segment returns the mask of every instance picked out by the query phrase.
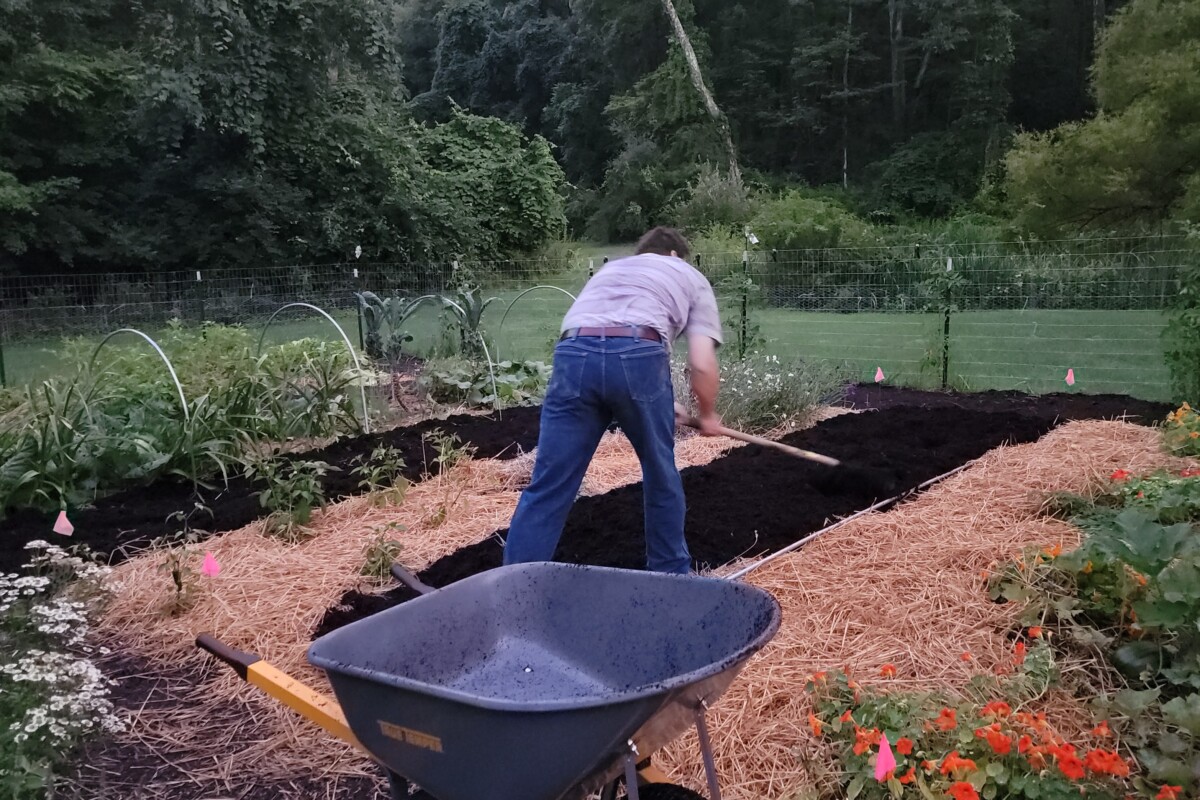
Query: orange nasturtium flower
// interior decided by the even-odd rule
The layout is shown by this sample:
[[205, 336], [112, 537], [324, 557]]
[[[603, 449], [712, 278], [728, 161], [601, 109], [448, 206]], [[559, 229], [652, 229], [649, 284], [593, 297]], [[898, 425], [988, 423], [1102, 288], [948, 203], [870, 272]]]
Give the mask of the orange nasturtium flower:
[[880, 743], [881, 731], [876, 728], [868, 729], [863, 729], [856, 726], [855, 730], [856, 742], [853, 748], [854, 755], [862, 755]]
[[897, 676], [897, 669], [893, 664], [889, 663], [882, 666], [880, 672], [880, 676], [886, 678], [891, 678]]
[[972, 657], [971, 653], [969, 651], [963, 652], [960, 656], [961, 661], [971, 661]]
[[1032, 746], [1032, 740], [1030, 736], [1026, 735], [1022, 735], [1018, 741], [1018, 753], [1023, 755], [1029, 752]]
[[1058, 756], [1057, 763], [1058, 768], [1064, 776], [1072, 780], [1081, 780], [1085, 777], [1084, 762], [1072, 753], [1066, 752], [1060, 752]]
[[824, 671], [819, 671], [808, 677], [809, 682], [816, 684], [819, 683], [827, 683], [827, 673]]
[[1110, 476], [1111, 480], [1119, 482], [1127, 480], [1131, 474], [1129, 471], [1122, 469], [1117, 469]]
[[820, 719], [810, 712], [808, 715], [808, 721], [813, 734], [817, 737], [822, 737], [822, 723]]
[[1042, 552], [1050, 558], [1056, 558], [1062, 555], [1062, 548], [1061, 544], [1057, 543], [1043, 549]]
[[943, 708], [934, 723], [937, 728], [943, 731], [949, 731], [954, 729], [957, 725], [956, 709]]
[[973, 760], [960, 757], [958, 751], [953, 751], [945, 757], [940, 765], [939, 770], [942, 775], [950, 775], [956, 773], [973, 771], [977, 769], [977, 765]]
[[978, 729], [974, 732], [976, 737], [985, 739], [993, 751], [999, 755], [1005, 755], [1012, 751], [1012, 739], [1006, 734], [1001, 732], [1000, 723], [995, 723], [985, 728]]
[[1115, 752], [1099, 749], [1093, 749], [1087, 753], [1084, 759], [1084, 765], [1091, 771], [1095, 773], [1112, 775], [1116, 777], [1127, 777], [1130, 772], [1130, 766]]
[[1112, 732], [1106, 720], [1101, 722], [1101, 723], [1092, 729], [1091, 734], [1098, 737], [1107, 738], [1112, 736]]
[[960, 781], [951, 785], [946, 794], [954, 800], [980, 800], [979, 795], [971, 783]]
[[1028, 630], [1029, 637], [1037, 639], [1043, 637], [1043, 628], [1040, 626], [1031, 626]]
[[907, 737], [900, 737], [895, 744], [895, 749], [898, 754], [906, 756], [911, 755], [914, 745], [914, 741]]
[[1187, 478], [1200, 476], [1200, 468], [1186, 468], [1179, 473], [1181, 477]]
[[985, 705], [981, 711], [981, 716], [986, 717], [992, 717], [1007, 718], [1012, 712], [1011, 706], [1005, 702], [1001, 701], [992, 701]]
[[1160, 788], [1155, 800], [1177, 800], [1178, 796], [1182, 791], [1182, 786], [1173, 786], [1164, 784]]
[[838, 720], [843, 723], [847, 723], [852, 722], [852, 711], [848, 708]]
[[1015, 658], [1015, 663], [1018, 665], [1022, 665], [1025, 659], [1027, 650], [1026, 645], [1022, 642], [1017, 642], [1014, 648]]
[[906, 773], [897, 779], [900, 784], [905, 785], [913, 783], [915, 779], [915, 766], [910, 766]]

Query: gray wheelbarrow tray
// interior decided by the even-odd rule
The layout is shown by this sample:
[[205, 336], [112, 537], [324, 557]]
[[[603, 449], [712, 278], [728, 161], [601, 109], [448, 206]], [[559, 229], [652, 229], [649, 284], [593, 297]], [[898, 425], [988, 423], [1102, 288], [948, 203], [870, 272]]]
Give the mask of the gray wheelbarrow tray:
[[[481, 573], [350, 624], [316, 640], [308, 651], [309, 662], [325, 670], [351, 730], [365, 749], [388, 770], [410, 780], [439, 800], [550, 800], [584, 797], [608, 784], [624, 770], [632, 777], [632, 765], [698, 723], [704, 741], [703, 709], [725, 691], [748, 658], [771, 639], [780, 624], [780, 607], [769, 593], [749, 585], [718, 579], [550, 563], [509, 566]], [[716, 788], [707, 751], [711, 788]]]

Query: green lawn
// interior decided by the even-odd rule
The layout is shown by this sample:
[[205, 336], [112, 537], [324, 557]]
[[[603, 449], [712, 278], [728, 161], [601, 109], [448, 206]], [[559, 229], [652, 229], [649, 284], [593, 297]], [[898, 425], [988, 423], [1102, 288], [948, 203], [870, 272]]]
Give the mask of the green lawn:
[[[963, 312], [952, 316], [949, 378], [952, 386], [963, 389], [1011, 388], [1034, 392], [1062, 391], [1123, 393], [1151, 399], [1168, 399], [1167, 376], [1159, 337], [1165, 321], [1162, 313], [1145, 311], [1030, 311]], [[766, 351], [779, 356], [846, 362], [860, 379], [871, 380], [877, 367], [882, 368], [889, 383], [930, 387], [941, 385], [942, 318], [926, 314], [805, 312], [774, 308], [752, 312], [767, 342]], [[486, 311], [483, 321], [494, 356], [503, 359], [548, 359], [562, 318], [571, 299], [558, 291], [543, 289], [526, 294], [508, 311], [521, 289], [490, 291], [501, 298]], [[55, 341], [6, 344], [4, 352], [10, 385], [62, 374], [64, 366], [54, 353]], [[266, 341], [277, 342], [309, 336], [332, 340], [338, 336], [325, 319], [295, 311], [273, 323]], [[440, 337], [439, 311], [429, 304], [408, 321], [415, 353], [429, 353]], [[357, 315], [351, 311], [334, 314], [354, 344], [358, 345]], [[583, 274], [571, 274], [544, 281], [576, 292], [583, 281]], [[1068, 369], [1074, 369], [1077, 384], [1071, 389], [1063, 382]]]

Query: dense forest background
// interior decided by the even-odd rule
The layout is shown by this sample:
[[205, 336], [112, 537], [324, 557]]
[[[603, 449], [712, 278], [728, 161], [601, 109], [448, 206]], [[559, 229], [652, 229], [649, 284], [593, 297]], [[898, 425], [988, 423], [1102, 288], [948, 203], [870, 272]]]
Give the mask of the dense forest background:
[[[375, 260], [416, 260], [450, 252], [468, 258], [508, 258], [567, 236], [621, 242], [660, 222], [680, 224], [697, 236], [718, 237], [747, 222], [783, 218], [830, 219], [833, 227], [948, 224], [970, 218], [990, 234], [1053, 236], [1185, 226], [1200, 219], [1200, 1], [1171, 0], [513, 0], [0, 0], [0, 271], [38, 272], [172, 269], [347, 259], [358, 246]], [[689, 47], [716, 105], [707, 107], [685, 56]], [[672, 26], [668, 10], [678, 15], [687, 45]]]

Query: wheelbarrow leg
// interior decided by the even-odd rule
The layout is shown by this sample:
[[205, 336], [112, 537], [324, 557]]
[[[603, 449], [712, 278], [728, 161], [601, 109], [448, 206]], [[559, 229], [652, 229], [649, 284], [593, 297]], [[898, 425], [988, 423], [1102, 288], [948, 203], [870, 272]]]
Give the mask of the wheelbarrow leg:
[[631, 752], [627, 753], [625, 757], [626, 796], [628, 800], [639, 800], [636, 760], [636, 748], [630, 741]]
[[707, 708], [707, 704], [703, 702], [694, 711], [699, 742], [707, 779], [710, 796], [710, 800], [721, 800], [721, 796], [715, 763], [712, 751], [711, 741], [706, 723], [705, 712]]
[[409, 796], [409, 785], [406, 779], [385, 768], [385, 772], [387, 777], [390, 792], [391, 800], [408, 800]]

